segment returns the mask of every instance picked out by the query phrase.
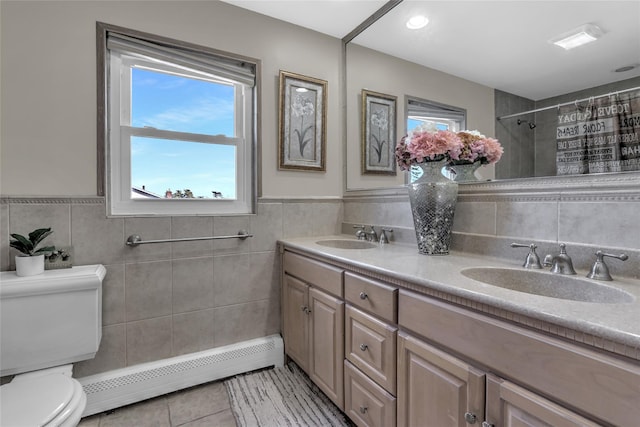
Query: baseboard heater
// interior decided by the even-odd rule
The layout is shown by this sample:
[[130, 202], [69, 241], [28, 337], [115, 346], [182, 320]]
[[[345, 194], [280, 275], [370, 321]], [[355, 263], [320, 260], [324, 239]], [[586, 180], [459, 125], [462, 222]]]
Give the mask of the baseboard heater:
[[142, 364], [85, 377], [78, 379], [87, 395], [87, 403], [83, 416], [88, 416], [196, 385], [271, 366], [282, 367], [284, 362], [284, 350], [282, 338], [278, 334], [204, 351]]

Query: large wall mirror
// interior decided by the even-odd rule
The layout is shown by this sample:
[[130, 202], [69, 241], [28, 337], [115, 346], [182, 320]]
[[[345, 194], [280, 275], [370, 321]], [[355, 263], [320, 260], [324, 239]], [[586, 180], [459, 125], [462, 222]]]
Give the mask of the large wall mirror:
[[[640, 181], [640, 46], [640, 1], [562, 1], [546, 2], [530, 1], [514, 2], [492, 1], [424, 1], [398, 0], [369, 26], [345, 44], [346, 162], [346, 194], [360, 190], [398, 190], [405, 182], [405, 174], [398, 170], [396, 175], [366, 174], [360, 167], [362, 117], [361, 94], [364, 90], [396, 96], [397, 102], [397, 139], [405, 135], [408, 99], [417, 98], [456, 107], [466, 111], [466, 127], [499, 139], [505, 149], [503, 159], [494, 166], [484, 166], [480, 170], [484, 188], [557, 186], [590, 185], [594, 182], [622, 183], [637, 186]], [[571, 173], [571, 168], [562, 168], [557, 149], [577, 144], [581, 136], [595, 143], [593, 132], [607, 139], [612, 121], [627, 120], [621, 136], [609, 138], [624, 139], [629, 168]], [[609, 111], [620, 109], [625, 113], [602, 122], [608, 129], [564, 129], [559, 117], [586, 111], [587, 107]], [[553, 44], [552, 39], [585, 24], [594, 24], [596, 29], [586, 27], [586, 32], [600, 38], [590, 44], [567, 50]], [[423, 30], [410, 30], [404, 24], [414, 14], [422, 14], [430, 20]], [[631, 96], [631, 110], [623, 106]]]

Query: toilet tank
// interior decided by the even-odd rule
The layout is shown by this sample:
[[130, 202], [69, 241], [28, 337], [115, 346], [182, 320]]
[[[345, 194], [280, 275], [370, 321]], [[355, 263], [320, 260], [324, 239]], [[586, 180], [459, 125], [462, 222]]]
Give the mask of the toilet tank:
[[14, 272], [0, 272], [0, 376], [19, 373], [66, 364], [95, 357], [100, 343], [102, 320], [102, 284], [106, 271], [103, 265], [76, 266], [68, 269], [48, 270], [38, 276], [20, 277]]

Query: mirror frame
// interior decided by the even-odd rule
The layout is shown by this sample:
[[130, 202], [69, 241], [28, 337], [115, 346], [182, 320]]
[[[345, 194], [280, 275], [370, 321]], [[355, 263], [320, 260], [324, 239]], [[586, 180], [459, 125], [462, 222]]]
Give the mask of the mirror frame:
[[[575, 201], [593, 200], [612, 201], [640, 201], [640, 171], [629, 172], [521, 178], [499, 180], [474, 183], [462, 183], [459, 187], [459, 196], [470, 201], [489, 201], [496, 198], [506, 198], [516, 201], [533, 201], [552, 200]], [[343, 198], [350, 198], [404, 196], [408, 198], [406, 185], [370, 189], [348, 189], [347, 184], [347, 125], [349, 119], [347, 115], [347, 44], [404, 0], [390, 0], [341, 40], [342, 50], [341, 61], [342, 79], [341, 84], [343, 152]]]

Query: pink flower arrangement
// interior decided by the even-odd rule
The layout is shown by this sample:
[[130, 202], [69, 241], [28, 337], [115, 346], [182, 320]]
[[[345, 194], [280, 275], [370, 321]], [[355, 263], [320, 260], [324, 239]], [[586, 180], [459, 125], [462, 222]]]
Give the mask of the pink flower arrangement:
[[445, 159], [450, 160], [458, 160], [463, 148], [463, 144], [461, 139], [456, 133], [445, 130], [439, 130], [435, 131], [415, 131], [408, 135], [402, 138], [396, 147], [396, 161], [401, 170], [409, 170], [411, 166], [420, 163], [432, 161], [437, 161]]
[[478, 161], [482, 164], [491, 164], [499, 161], [503, 153], [503, 149], [498, 140], [486, 136], [475, 130], [467, 130], [456, 132], [445, 130], [436, 130], [426, 126], [416, 130], [402, 138], [395, 150], [397, 163], [401, 170], [408, 170], [415, 164], [446, 159], [449, 164], [470, 164]]
[[503, 153], [503, 149], [500, 143], [496, 139], [487, 137], [481, 134], [477, 131], [471, 131], [465, 130], [457, 133], [463, 144], [461, 152], [457, 159], [452, 159], [450, 163], [455, 164], [470, 164], [479, 161], [483, 164], [491, 164], [499, 161]]

